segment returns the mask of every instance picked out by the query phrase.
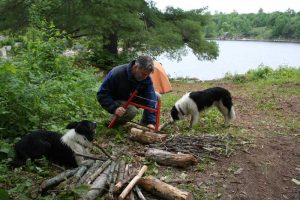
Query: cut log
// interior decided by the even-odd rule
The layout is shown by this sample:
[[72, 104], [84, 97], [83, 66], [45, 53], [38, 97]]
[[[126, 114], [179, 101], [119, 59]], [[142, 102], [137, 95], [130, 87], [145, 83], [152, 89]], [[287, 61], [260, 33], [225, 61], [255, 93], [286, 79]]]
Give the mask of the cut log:
[[138, 183], [139, 186], [146, 191], [163, 199], [170, 200], [175, 200], [173, 199], [180, 200], [193, 200], [194, 198], [192, 194], [191, 193], [180, 190], [177, 188], [173, 186], [163, 182], [151, 176], [147, 176], [149, 177], [144, 177], [139, 180]]
[[156, 149], [148, 149], [145, 155], [146, 158], [154, 161], [162, 165], [170, 166], [174, 166], [183, 168], [188, 167], [197, 163], [197, 158], [194, 156], [190, 154], [180, 154], [182, 153], [177, 154], [171, 153], [167, 151]]
[[98, 176], [91, 186], [91, 188], [85, 195], [81, 196], [80, 200], [93, 200], [97, 198], [103, 191], [105, 188], [108, 176], [109, 170], [110, 172], [110, 167], [107, 167], [103, 173]]
[[135, 128], [131, 128], [130, 135], [129, 134], [130, 139], [134, 140], [135, 141], [139, 142], [143, 144], [148, 144], [162, 142], [166, 140], [168, 135], [166, 134], [160, 134], [148, 131], [144, 131], [140, 129]]
[[151, 129], [145, 126], [143, 126], [133, 122], [128, 122], [123, 126], [127, 129], [130, 130], [131, 128], [135, 128], [145, 131], [151, 131]]
[[68, 178], [72, 176], [78, 171], [79, 167], [73, 169], [67, 170], [52, 178], [43, 182], [41, 185], [41, 190], [44, 191], [48, 190], [48, 189], [57, 185], [63, 181], [64, 181]]
[[147, 166], [145, 164], [138, 173], [131, 181], [123, 191], [120, 195], [118, 199], [121, 200], [123, 200], [128, 194], [132, 189], [138, 181], [143, 175], [146, 170], [147, 170]]

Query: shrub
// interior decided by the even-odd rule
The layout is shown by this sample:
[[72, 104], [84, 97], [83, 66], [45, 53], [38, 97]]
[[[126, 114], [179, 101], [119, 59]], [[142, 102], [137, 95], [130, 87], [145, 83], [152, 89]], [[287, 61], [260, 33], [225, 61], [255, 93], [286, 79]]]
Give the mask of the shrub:
[[24, 47], [22, 51], [10, 60], [0, 60], [0, 81], [3, 83], [0, 90], [0, 132], [2, 137], [21, 135], [32, 129], [42, 129], [61, 130], [69, 121], [86, 119], [95, 120], [101, 112], [98, 105], [96, 98], [96, 92], [100, 83], [94, 75], [95, 70], [91, 68], [80, 69], [73, 66], [73, 59], [65, 57], [62, 54], [66, 38], [52, 26], [41, 30], [29, 29], [23, 39]]

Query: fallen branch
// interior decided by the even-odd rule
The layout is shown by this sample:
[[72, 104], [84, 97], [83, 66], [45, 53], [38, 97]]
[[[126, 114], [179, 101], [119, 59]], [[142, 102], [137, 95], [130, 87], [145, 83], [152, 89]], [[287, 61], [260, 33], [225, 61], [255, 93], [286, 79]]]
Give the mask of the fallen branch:
[[118, 200], [119, 198], [119, 200], [123, 200], [132, 189], [134, 186], [143, 175], [146, 170], [147, 170], [147, 166], [145, 164], [138, 173], [131, 181], [119, 196]]
[[192, 194], [191, 193], [180, 190], [177, 188], [161, 181], [151, 176], [147, 176], [149, 177], [145, 177], [141, 178], [138, 182], [138, 185], [142, 187], [142, 189], [151, 193], [163, 199], [170, 200], [178, 199], [179, 200], [193, 200], [194, 198]]

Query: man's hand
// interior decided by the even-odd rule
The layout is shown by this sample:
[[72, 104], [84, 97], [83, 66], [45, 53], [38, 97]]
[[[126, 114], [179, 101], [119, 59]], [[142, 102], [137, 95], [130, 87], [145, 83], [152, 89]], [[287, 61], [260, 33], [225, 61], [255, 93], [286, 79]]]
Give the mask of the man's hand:
[[123, 116], [126, 111], [127, 110], [122, 107], [118, 107], [115, 111], [115, 115], [119, 116], [119, 117]]

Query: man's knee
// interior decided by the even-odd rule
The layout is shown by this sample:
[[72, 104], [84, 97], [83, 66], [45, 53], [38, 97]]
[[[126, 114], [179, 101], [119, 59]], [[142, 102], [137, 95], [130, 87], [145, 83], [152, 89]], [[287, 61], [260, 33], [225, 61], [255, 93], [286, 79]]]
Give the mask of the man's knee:
[[138, 110], [135, 106], [129, 105], [127, 109], [126, 110], [125, 114], [123, 116], [124, 118], [129, 119], [128, 121], [132, 120], [136, 115], [138, 111]]

